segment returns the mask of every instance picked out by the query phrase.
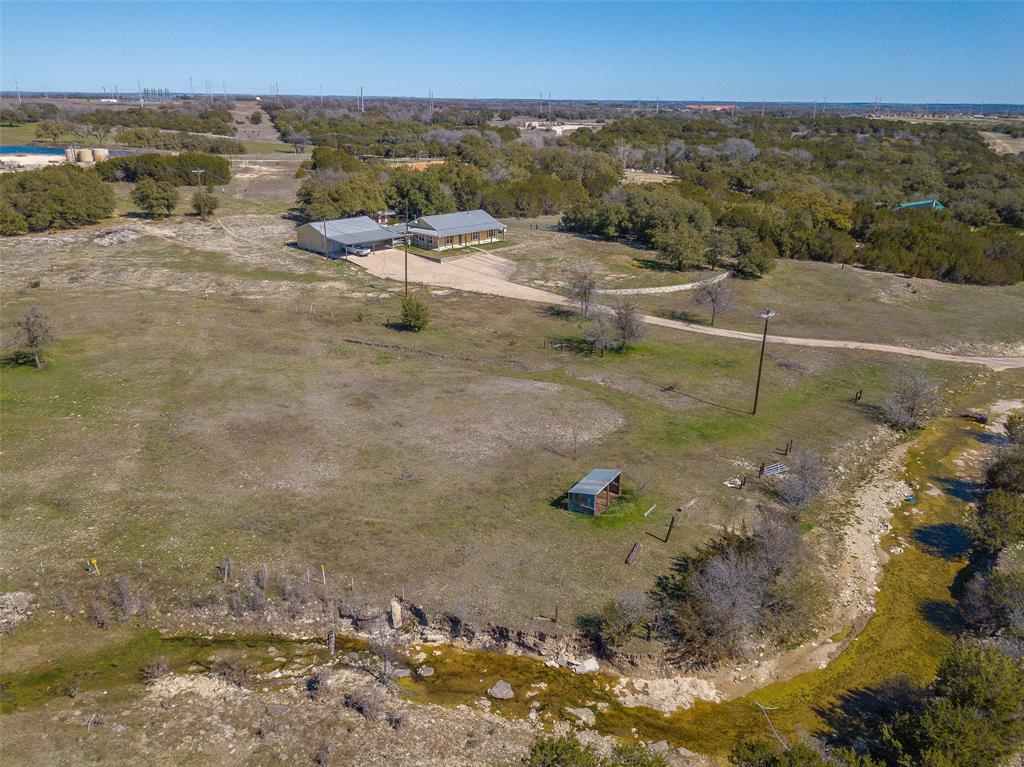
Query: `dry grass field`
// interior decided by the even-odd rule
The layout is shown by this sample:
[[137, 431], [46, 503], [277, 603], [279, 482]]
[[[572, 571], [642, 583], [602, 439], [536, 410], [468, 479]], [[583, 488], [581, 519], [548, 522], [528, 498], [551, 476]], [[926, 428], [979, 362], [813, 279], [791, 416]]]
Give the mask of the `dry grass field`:
[[[754, 483], [742, 492], [726, 489], [722, 481], [754, 469], [788, 439], [829, 452], [867, 438], [877, 426], [871, 409], [849, 403], [851, 392], [864, 387], [869, 404], [880, 400], [896, 359], [880, 356], [795, 348], [770, 349], [761, 415], [749, 417], [757, 346], [657, 329], [630, 352], [591, 356], [555, 351], [546, 342], [582, 339], [584, 327], [570, 312], [452, 291], [433, 291], [434, 324], [420, 335], [394, 330], [400, 286], [289, 246], [296, 161], [237, 161], [219, 214], [205, 225], [188, 215], [157, 222], [140, 218], [120, 187], [119, 226], [2, 241], [3, 333], [32, 305], [41, 306], [59, 330], [49, 369], [4, 368], [3, 584], [12, 589], [34, 581], [42, 564], [52, 585], [77, 578], [86, 557], [179, 591], [203, 587], [222, 558], [296, 572], [323, 564], [332, 578], [355, 582], [359, 596], [378, 601], [400, 592], [434, 610], [463, 609], [477, 616], [527, 626], [558, 603], [566, 616], [589, 610], [620, 590], [646, 589], [674, 558], [723, 526], [738, 524], [766, 495]], [[1020, 342], [1019, 288], [967, 288], [816, 264], [784, 262], [764, 281], [736, 281], [740, 306], [722, 317], [723, 326], [752, 329], [754, 310], [769, 304], [779, 310], [778, 332], [977, 350]], [[652, 270], [647, 252], [552, 231], [553, 220], [511, 222], [510, 245], [497, 252], [518, 264], [513, 280], [556, 289], [579, 258], [596, 260], [609, 287], [671, 284], [708, 275]], [[619, 466], [640, 498], [600, 521], [570, 516], [556, 501], [576, 479], [594, 466]], [[640, 307], [655, 313], [701, 315], [686, 293], [637, 297]], [[672, 509], [697, 497], [670, 544], [659, 543]], [[936, 374], [961, 383], [979, 374], [974, 368], [935, 367]], [[646, 545], [638, 564], [627, 568], [622, 561], [637, 539]]]
[[[440, 290], [430, 299], [435, 321], [420, 335], [394, 330], [400, 286], [287, 246], [292, 222], [263, 210], [286, 207], [275, 181], [238, 177], [228, 189], [227, 213], [204, 225], [188, 216], [154, 223], [122, 210], [127, 236], [104, 228], [3, 241], [3, 333], [29, 306], [40, 305], [59, 331], [48, 369], [4, 368], [3, 588], [60, 586], [80, 580], [83, 560], [94, 556], [111, 572], [127, 572], [178, 595], [208, 585], [224, 555], [249, 568], [268, 562], [278, 572], [300, 573], [323, 564], [332, 579], [353, 583], [360, 598], [381, 601], [398, 592], [434, 611], [460, 609], [474, 616], [528, 627], [558, 604], [564, 616], [586, 612], [623, 589], [645, 590], [673, 559], [723, 526], [738, 524], [766, 495], [754, 482], [743, 492], [726, 489], [722, 481], [754, 470], [788, 439], [829, 452], [866, 437], [877, 427], [870, 409], [849, 403], [850, 393], [864, 387], [869, 403], [881, 398], [894, 359], [796, 348], [770, 350], [761, 415], [748, 416], [756, 362], [756, 346], [656, 329], [634, 350], [591, 357], [545, 348], [545, 342], [583, 337], [577, 317], [503, 299]], [[639, 498], [602, 520], [578, 518], [558, 508], [557, 498], [594, 466], [620, 466]], [[611, 270], [629, 265], [621, 247], [536, 231], [568, 246], [549, 266], [590, 251]], [[660, 543], [671, 509], [697, 497], [669, 544]], [[979, 373], [974, 369], [935, 368], [939, 375], [963, 382]], [[634, 541], [644, 541], [644, 554], [632, 568], [623, 561]]]

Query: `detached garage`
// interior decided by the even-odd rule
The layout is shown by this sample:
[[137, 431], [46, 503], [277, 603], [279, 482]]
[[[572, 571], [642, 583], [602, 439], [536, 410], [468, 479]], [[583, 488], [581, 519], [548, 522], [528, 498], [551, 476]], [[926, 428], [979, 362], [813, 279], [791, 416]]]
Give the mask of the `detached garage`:
[[297, 229], [297, 243], [301, 248], [334, 258], [338, 258], [347, 255], [360, 255], [372, 251], [391, 248], [403, 236], [395, 229], [382, 226], [367, 216], [307, 223]]

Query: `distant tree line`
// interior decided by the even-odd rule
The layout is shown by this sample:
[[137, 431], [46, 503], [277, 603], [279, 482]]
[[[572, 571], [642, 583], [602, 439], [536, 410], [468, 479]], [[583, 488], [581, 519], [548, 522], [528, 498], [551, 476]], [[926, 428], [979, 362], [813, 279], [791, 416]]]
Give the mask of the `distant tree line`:
[[98, 174], [105, 181], [119, 181], [136, 182], [144, 178], [150, 178], [156, 181], [172, 183], [177, 186], [197, 185], [197, 176], [193, 171], [197, 169], [203, 170], [202, 179], [204, 185], [222, 185], [230, 182], [230, 164], [227, 159], [212, 154], [193, 152], [184, 152], [176, 155], [148, 154], [113, 158], [97, 163], [95, 167]]
[[[363, 114], [293, 104], [267, 109], [281, 133], [314, 144], [315, 156], [302, 171], [308, 175], [298, 204], [305, 217], [366, 212], [382, 201], [425, 213], [480, 206], [497, 215], [520, 217], [562, 212], [565, 229], [610, 239], [625, 239], [651, 248], [655, 258], [674, 268], [724, 265], [751, 276], [768, 272], [775, 258], [811, 259], [965, 283], [1006, 284], [1024, 280], [1024, 241], [1017, 234], [1024, 225], [1024, 160], [994, 154], [969, 126], [925, 125], [842, 117], [764, 117], [741, 115], [688, 119], [677, 116], [629, 117], [605, 124], [600, 130], [581, 129], [564, 137], [532, 135], [519, 137], [516, 130], [479, 123], [471, 127], [450, 113], [429, 123], [419, 113], [393, 120], [381, 111]], [[381, 165], [374, 158], [417, 157], [444, 158], [446, 165], [423, 172], [421, 180], [403, 180], [401, 171]], [[642, 187], [621, 184], [624, 167], [672, 173], [677, 179], [662, 185]], [[948, 209], [891, 210], [897, 202], [937, 197]], [[357, 188], [346, 191], [330, 187], [349, 183]]]
[[335, 218], [374, 212], [386, 206], [404, 213], [407, 204], [410, 214], [427, 215], [463, 209], [483, 208], [497, 216], [533, 216], [557, 213], [577, 201], [610, 188], [617, 182], [619, 171], [613, 159], [595, 153], [561, 149], [531, 150], [521, 145], [499, 150], [483, 147], [478, 136], [461, 138], [458, 146], [461, 160], [452, 160], [417, 171], [378, 162], [362, 162], [345, 149], [315, 146], [297, 197], [299, 209], [306, 219]]
[[97, 109], [90, 112], [68, 112], [65, 116], [66, 121], [94, 126], [155, 128], [176, 131], [184, 131], [196, 133], [209, 133], [227, 136], [234, 136], [236, 131], [232, 123], [231, 113], [227, 108], [189, 109], [168, 106], [156, 108], [144, 107], [133, 107], [126, 109]]
[[98, 222], [111, 215], [116, 202], [112, 188], [104, 182], [96, 170], [69, 165], [61, 165], [36, 170], [0, 175], [0, 234], [8, 236], [52, 229], [68, 229]]
[[127, 128], [116, 131], [110, 136], [109, 143], [127, 146], [173, 150], [201, 152], [215, 154], [244, 154], [246, 150], [244, 143], [235, 139], [200, 135], [186, 132], [171, 133], [151, 128]]

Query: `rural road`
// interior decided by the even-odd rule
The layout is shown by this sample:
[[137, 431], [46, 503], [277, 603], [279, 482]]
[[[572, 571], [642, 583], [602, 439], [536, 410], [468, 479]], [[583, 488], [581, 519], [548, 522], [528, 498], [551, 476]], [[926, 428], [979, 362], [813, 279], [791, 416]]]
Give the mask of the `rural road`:
[[[514, 268], [513, 263], [492, 253], [482, 252], [440, 263], [411, 254], [408, 258], [408, 273], [410, 282], [511, 298], [538, 303], [572, 306], [572, 302], [565, 297], [551, 292], [514, 283], [508, 279]], [[944, 362], [981, 365], [995, 371], [1024, 368], [1024, 357], [1010, 356], [964, 356], [894, 345], [865, 342], [769, 335], [768, 340], [775, 344], [820, 348], [849, 349], [894, 354]], [[350, 261], [378, 277], [402, 281], [405, 273], [405, 255], [400, 249], [378, 251], [366, 257], [349, 257]], [[643, 319], [646, 324], [735, 340], [760, 341], [762, 334], [716, 328], [644, 314]]]

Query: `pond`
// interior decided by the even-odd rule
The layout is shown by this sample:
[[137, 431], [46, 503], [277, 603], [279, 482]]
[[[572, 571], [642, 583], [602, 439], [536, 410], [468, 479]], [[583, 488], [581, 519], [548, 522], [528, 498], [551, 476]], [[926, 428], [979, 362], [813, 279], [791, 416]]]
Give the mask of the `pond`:
[[22, 145], [0, 145], [0, 154], [33, 154], [60, 155], [64, 155], [64, 149], [60, 148]]
[[[65, 155], [65, 148], [28, 145], [0, 145], [0, 154], [22, 154], [45, 155]], [[142, 153], [142, 150], [109, 149], [110, 157], [130, 156]]]

